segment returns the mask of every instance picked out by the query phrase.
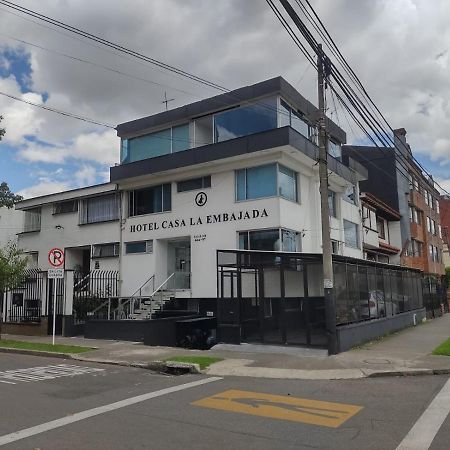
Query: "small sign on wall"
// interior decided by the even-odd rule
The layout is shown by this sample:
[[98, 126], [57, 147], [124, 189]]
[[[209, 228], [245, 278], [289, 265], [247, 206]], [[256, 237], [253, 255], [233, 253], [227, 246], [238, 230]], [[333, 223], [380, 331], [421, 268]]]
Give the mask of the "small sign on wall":
[[197, 235], [194, 235], [194, 242], [199, 242], [206, 241], [206, 234], [201, 234]]

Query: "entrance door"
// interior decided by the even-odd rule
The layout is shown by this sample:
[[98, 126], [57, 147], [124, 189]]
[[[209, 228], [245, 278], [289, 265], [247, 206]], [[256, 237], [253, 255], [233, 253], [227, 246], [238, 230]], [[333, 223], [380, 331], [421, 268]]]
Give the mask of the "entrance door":
[[188, 240], [176, 240], [168, 242], [168, 275], [174, 274], [172, 278], [173, 282], [169, 283], [176, 289], [190, 289], [191, 259], [191, 250], [190, 239]]

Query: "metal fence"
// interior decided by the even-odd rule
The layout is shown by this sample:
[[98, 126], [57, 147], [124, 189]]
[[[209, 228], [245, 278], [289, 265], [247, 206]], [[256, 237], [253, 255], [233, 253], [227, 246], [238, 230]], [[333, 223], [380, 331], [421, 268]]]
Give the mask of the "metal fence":
[[449, 312], [449, 303], [447, 300], [447, 289], [448, 287], [445, 278], [430, 274], [424, 276], [423, 281], [423, 293], [424, 305], [427, 310], [428, 316], [433, 318], [440, 316], [444, 312]]
[[92, 311], [93, 311], [107, 299], [118, 296], [119, 276], [118, 271], [113, 271], [93, 270], [88, 273], [74, 272], [74, 285], [73, 314], [75, 323], [83, 323]]
[[21, 284], [8, 293], [9, 297], [8, 310], [4, 321], [19, 323], [24, 322], [40, 322], [41, 316], [42, 299], [44, 294], [43, 290], [44, 284], [44, 274], [37, 269], [30, 269], [25, 271], [24, 277]]
[[422, 273], [404, 268], [370, 264], [365, 261], [358, 263], [353, 262], [335, 261], [333, 265], [334, 269], [334, 291], [336, 306], [336, 320], [339, 325], [385, 317], [389, 317], [397, 314], [423, 307]]

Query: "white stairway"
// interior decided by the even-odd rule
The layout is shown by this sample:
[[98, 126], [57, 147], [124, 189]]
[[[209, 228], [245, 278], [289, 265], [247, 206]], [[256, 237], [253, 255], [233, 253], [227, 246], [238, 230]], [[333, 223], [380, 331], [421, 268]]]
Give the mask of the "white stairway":
[[[151, 298], [146, 299], [141, 301], [139, 309], [134, 310], [134, 312], [129, 315], [129, 319], [138, 320], [146, 320], [151, 319], [154, 313], [161, 311], [166, 303], [175, 297], [175, 292], [170, 290], [164, 291], [159, 291]], [[138, 302], [138, 298], [133, 301]]]

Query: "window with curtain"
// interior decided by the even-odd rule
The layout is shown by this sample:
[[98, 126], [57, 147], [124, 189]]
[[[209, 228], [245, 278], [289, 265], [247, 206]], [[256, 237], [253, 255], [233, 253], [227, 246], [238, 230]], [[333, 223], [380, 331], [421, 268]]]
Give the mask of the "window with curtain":
[[129, 193], [129, 217], [135, 216], [170, 211], [171, 209], [171, 183], [154, 186], [152, 187], [134, 190]]
[[41, 209], [39, 208], [32, 208], [34, 209], [25, 210], [24, 225], [24, 232], [40, 231], [41, 227]]
[[85, 224], [101, 222], [115, 220], [119, 220], [119, 197], [115, 194], [109, 194], [107, 195], [100, 196], [84, 199], [82, 201], [82, 205], [80, 217], [80, 224]]
[[115, 243], [99, 244], [93, 245], [92, 256], [94, 258], [96, 258], [115, 257], [119, 255], [119, 244], [120, 243], [116, 242]]

